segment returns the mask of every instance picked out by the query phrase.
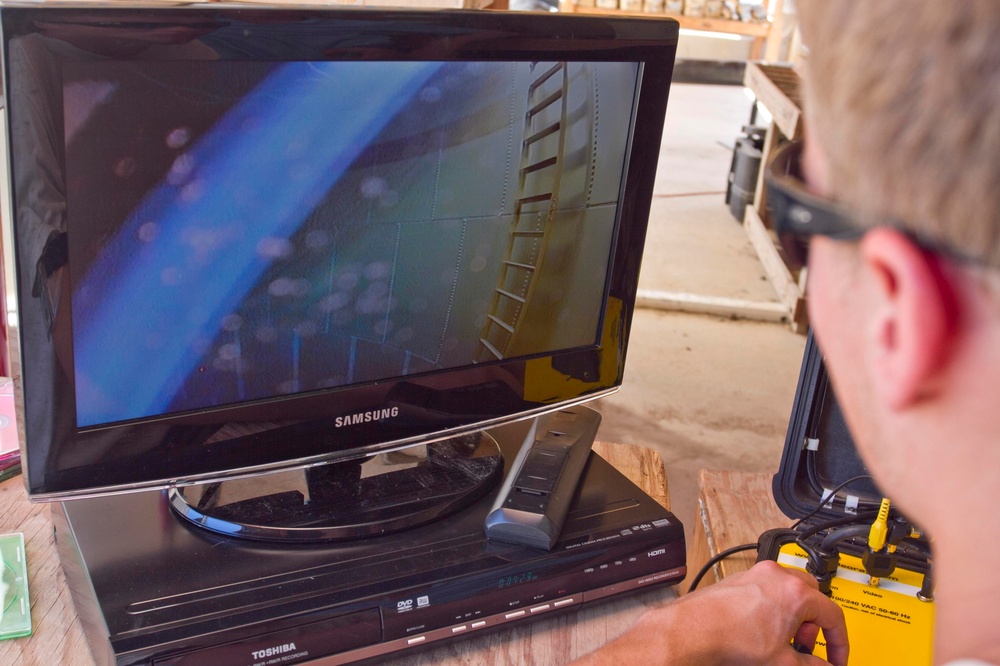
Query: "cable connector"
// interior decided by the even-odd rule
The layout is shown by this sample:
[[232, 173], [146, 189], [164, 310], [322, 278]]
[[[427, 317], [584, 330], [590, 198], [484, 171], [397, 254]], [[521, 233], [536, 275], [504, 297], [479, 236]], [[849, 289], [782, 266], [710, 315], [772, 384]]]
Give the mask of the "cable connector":
[[804, 549], [808, 555], [806, 566], [806, 571], [815, 578], [822, 593], [828, 596], [832, 594], [832, 583], [839, 566], [839, 550], [835, 548], [827, 550], [819, 546], [811, 546], [799, 540], [798, 545]]
[[896, 569], [898, 557], [893, 546], [882, 551], [873, 551], [867, 548], [862, 555], [862, 563], [866, 572], [870, 577], [869, 584], [873, 586], [877, 586], [880, 579], [891, 575]]
[[891, 530], [888, 520], [891, 500], [883, 497], [878, 514], [869, 531], [867, 547], [862, 556], [862, 563], [869, 577], [869, 584], [877, 587], [881, 578], [891, 575], [895, 571], [897, 562], [896, 547], [904, 536], [903, 531], [897, 527], [895, 522]]
[[890, 500], [887, 498], [883, 498], [877, 516], [870, 529], [868, 539], [868, 548], [874, 551], [881, 551], [885, 546], [889, 530], [888, 523], [888, 519], [890, 507]]

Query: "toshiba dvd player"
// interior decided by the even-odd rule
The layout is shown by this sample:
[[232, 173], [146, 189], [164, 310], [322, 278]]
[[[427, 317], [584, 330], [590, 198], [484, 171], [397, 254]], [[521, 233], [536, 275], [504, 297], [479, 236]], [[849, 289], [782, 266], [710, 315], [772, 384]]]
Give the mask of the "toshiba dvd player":
[[[81, 500], [56, 505], [54, 516], [60, 555], [95, 660], [98, 664], [176, 666], [226, 666], [287, 665], [322, 660], [323, 665], [377, 660], [577, 608], [611, 596], [679, 582], [687, 571], [682, 523], [602, 459], [592, 453], [558, 543], [550, 551], [487, 540], [483, 523], [495, 499], [494, 492], [455, 514], [420, 528], [359, 540], [320, 544], [265, 543], [223, 536], [187, 524], [170, 510], [166, 493], [154, 492]], [[528, 427], [523, 423], [492, 430], [509, 465]]]

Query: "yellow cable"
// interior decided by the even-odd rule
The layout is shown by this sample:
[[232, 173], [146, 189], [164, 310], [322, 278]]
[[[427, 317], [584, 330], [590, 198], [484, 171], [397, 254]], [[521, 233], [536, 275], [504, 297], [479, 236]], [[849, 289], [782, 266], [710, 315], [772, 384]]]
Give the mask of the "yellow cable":
[[888, 520], [890, 505], [890, 500], [883, 497], [877, 517], [873, 523], [869, 532], [868, 543], [869, 548], [875, 552], [881, 551], [886, 542], [888, 533]]

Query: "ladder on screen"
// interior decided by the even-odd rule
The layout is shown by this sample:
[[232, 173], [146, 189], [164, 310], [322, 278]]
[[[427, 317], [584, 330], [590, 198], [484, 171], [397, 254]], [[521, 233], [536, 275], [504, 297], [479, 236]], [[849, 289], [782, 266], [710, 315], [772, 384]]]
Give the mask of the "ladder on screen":
[[567, 125], [567, 97], [569, 79], [566, 62], [548, 63], [531, 63], [532, 79], [528, 91], [518, 179], [517, 196], [508, 244], [489, 313], [481, 335], [477, 361], [502, 360], [508, 355], [526, 306], [530, 300], [545, 253], [549, 229], [557, 211]]

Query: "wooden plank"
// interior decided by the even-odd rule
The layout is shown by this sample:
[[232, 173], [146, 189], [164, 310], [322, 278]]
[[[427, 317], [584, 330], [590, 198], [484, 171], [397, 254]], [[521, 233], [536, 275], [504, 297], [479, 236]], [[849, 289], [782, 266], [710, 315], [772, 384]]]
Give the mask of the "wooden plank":
[[[709, 557], [729, 548], [743, 544], [756, 543], [761, 533], [770, 529], [790, 526], [794, 522], [782, 513], [774, 501], [771, 488], [771, 474], [712, 470], [699, 471], [699, 502], [703, 520], [694, 529], [703, 531], [703, 537], [708, 546]], [[700, 585], [705, 585], [712, 578], [719, 580], [734, 573], [749, 569], [756, 562], [756, 552], [751, 550], [735, 554], [721, 561]], [[699, 561], [689, 558], [688, 566], [691, 577], [708, 561], [707, 557]]]
[[[704, 514], [701, 497], [698, 499], [698, 512], [696, 516], [696, 522], [687, 550], [688, 574], [680, 586], [680, 594], [686, 594], [692, 581], [704, 564], [708, 562], [713, 554], [708, 542], [708, 530], [704, 525]], [[718, 581], [713, 572], [705, 575], [699, 585], [699, 590]]]
[[766, 229], [771, 227], [768, 212], [767, 193], [765, 173], [774, 151], [778, 148], [781, 138], [781, 134], [776, 128], [776, 124], [772, 122], [767, 128], [761, 152], [761, 159], [754, 193], [753, 206]]
[[791, 66], [771, 65], [758, 62], [749, 62], [744, 73], [744, 83], [754, 94], [761, 103], [769, 112], [784, 136], [790, 139], [797, 139], [801, 137], [803, 129], [803, 122], [801, 108], [801, 89], [799, 76]]
[[765, 60], [772, 62], [776, 62], [780, 59], [782, 42], [785, 23], [784, 0], [773, 0], [773, 4], [770, 5], [768, 11], [773, 16], [773, 20], [764, 55]]
[[770, 30], [770, 24], [729, 19], [685, 16], [674, 16], [680, 24], [680, 28], [735, 34], [760, 38], [766, 38]]
[[712, 315], [716, 316], [778, 323], [788, 321], [789, 313], [784, 303], [753, 301], [724, 297], [717, 297], [686, 293], [639, 289], [635, 300], [638, 307]]
[[775, 289], [779, 299], [784, 305], [791, 321], [796, 323], [796, 331], [802, 325], [805, 314], [805, 297], [804, 292], [787, 267], [772, 238], [753, 206], [747, 206], [744, 219], [744, 227], [751, 243], [761, 262], [769, 281]]

